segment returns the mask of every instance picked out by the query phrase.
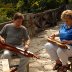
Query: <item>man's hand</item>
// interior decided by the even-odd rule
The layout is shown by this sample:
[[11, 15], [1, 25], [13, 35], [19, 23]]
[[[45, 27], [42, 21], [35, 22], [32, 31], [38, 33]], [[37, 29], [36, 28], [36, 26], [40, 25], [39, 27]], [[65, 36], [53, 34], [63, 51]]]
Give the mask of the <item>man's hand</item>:
[[5, 39], [1, 37], [0, 40], [3, 44], [5, 43]]
[[30, 45], [25, 45], [24, 48], [24, 50], [28, 50], [29, 46]]

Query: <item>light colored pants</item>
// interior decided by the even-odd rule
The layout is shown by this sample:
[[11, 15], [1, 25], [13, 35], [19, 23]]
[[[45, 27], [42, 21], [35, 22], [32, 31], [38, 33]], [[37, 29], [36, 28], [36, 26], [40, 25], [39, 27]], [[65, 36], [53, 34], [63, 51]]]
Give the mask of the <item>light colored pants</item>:
[[63, 49], [55, 45], [50, 43], [46, 43], [44, 46], [52, 59], [53, 60], [55, 60], [60, 59], [63, 65], [66, 65], [68, 61], [68, 58], [72, 56], [72, 46], [68, 45], [70, 49]]
[[[20, 63], [18, 67], [18, 71], [16, 72], [27, 72], [27, 66], [29, 62], [29, 58], [19, 54], [18, 55], [20, 58]], [[8, 50], [4, 50], [4, 51], [1, 57], [3, 59], [8, 59], [9, 60], [9, 64], [10, 64], [12, 57], [11, 59], [11, 55], [14, 54], [12, 52]], [[19, 47], [20, 49], [20, 46]], [[18, 47], [17, 46], [17, 48], [18, 48]]]

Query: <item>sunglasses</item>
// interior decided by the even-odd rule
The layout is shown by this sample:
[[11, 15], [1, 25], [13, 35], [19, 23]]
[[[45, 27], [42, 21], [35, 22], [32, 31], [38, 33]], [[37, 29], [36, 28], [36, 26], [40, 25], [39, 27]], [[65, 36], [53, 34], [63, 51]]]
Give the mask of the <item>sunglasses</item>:
[[68, 18], [72, 19], [72, 15], [64, 15], [64, 18]]

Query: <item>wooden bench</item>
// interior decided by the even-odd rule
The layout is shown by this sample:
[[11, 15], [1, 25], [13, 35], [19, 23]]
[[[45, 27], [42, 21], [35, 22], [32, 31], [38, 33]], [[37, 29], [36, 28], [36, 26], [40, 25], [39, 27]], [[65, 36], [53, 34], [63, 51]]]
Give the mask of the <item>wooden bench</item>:
[[72, 57], [69, 57], [69, 60], [71, 64], [70, 67], [70, 71], [72, 72]]

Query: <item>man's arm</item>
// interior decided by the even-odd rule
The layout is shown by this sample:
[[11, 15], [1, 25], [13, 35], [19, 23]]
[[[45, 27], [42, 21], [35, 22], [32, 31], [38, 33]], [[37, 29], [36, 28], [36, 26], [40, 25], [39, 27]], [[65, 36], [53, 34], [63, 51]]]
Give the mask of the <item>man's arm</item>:
[[27, 39], [29, 40], [25, 41], [25, 45], [28, 45], [28, 47], [30, 43], [30, 39]]
[[5, 43], [5, 39], [0, 35], [0, 41], [3, 43]]
[[23, 37], [24, 35], [24, 50], [27, 50], [29, 48], [30, 40], [30, 38], [27, 30], [24, 26]]
[[24, 49], [27, 50], [29, 47], [30, 41], [30, 37], [29, 39], [25, 41]]
[[0, 33], [0, 41], [3, 43], [5, 43], [5, 41], [4, 37], [6, 36], [7, 26], [6, 24], [1, 30]]

